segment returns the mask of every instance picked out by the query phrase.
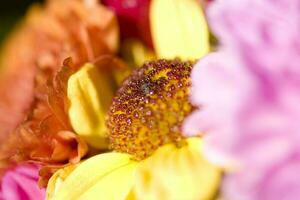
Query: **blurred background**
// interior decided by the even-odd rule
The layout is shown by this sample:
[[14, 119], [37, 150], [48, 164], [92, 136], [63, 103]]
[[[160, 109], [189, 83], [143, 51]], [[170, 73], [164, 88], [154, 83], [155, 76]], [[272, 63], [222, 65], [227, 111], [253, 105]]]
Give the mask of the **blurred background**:
[[0, 10], [0, 43], [1, 45], [5, 37], [12, 29], [21, 17], [25, 15], [26, 11], [31, 4], [37, 2], [42, 2], [42, 0], [9, 0], [5, 1], [1, 1]]

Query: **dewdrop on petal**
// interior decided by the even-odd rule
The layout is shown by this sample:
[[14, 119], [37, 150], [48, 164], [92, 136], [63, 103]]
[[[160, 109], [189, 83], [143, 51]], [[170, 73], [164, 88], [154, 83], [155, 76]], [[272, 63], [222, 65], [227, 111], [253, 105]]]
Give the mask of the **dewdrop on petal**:
[[178, 146], [184, 145], [185, 141], [181, 131], [181, 125], [187, 115], [189, 115], [193, 108], [188, 99], [189, 95], [190, 75], [193, 63], [188, 61], [186, 63], [176, 59], [174, 60], [161, 60], [149, 62], [140, 68], [136, 69], [125, 81], [117, 93], [110, 108], [108, 121], [109, 137], [111, 148], [117, 151], [132, 154], [136, 160], [140, 160], [145, 158], [152, 154], [158, 147], [168, 143], [174, 143]]

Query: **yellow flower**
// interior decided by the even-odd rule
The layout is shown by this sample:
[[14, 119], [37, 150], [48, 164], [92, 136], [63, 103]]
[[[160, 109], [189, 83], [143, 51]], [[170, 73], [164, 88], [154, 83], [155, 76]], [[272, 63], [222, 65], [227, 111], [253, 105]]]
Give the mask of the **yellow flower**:
[[[185, 117], [193, 110], [188, 100], [190, 80], [191, 62], [183, 62], [179, 60], [160, 60], [150, 62], [139, 68], [126, 80], [117, 93], [109, 110], [108, 127], [108, 136], [113, 152], [101, 154], [90, 158], [78, 165], [74, 170], [58, 171], [50, 180], [47, 192], [48, 199], [61, 200], [68, 199], [73, 200], [80, 199], [95, 200], [101, 198], [112, 200], [153, 199], [186, 199], [191, 200], [212, 199], [216, 193], [221, 177], [221, 170], [207, 161], [202, 154], [202, 138], [184, 138], [180, 132], [181, 124]], [[78, 72], [73, 75], [69, 81], [68, 88], [81, 88], [77, 103], [72, 103], [76, 112], [69, 112], [72, 125], [76, 124], [80, 128], [81, 123], [88, 130], [91, 137], [99, 137], [98, 130], [102, 130], [97, 123], [103, 123], [99, 113], [100, 92], [94, 93], [100, 85], [99, 79], [93, 79], [91, 73], [82, 72], [94, 69], [91, 65], [86, 65]]]
[[172, 58], [179, 57], [183, 59], [198, 59], [205, 55], [209, 50], [209, 34], [206, 20], [201, 8], [199, 0], [152, 0], [150, 6], [150, 25], [153, 42], [156, 52], [159, 58]]

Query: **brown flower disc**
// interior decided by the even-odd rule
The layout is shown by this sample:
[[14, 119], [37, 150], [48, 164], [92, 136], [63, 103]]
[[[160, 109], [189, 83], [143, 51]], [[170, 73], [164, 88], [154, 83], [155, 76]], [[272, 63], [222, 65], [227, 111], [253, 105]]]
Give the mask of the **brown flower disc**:
[[108, 120], [107, 124], [109, 131], [110, 146], [115, 151], [128, 153], [133, 155], [135, 159], [140, 160], [145, 158], [153, 153], [161, 144], [174, 143], [178, 145], [182, 145], [184, 141], [181, 132], [181, 125], [186, 116], [190, 114], [193, 108], [189, 101], [189, 93], [191, 81], [189, 76], [194, 62], [183, 62], [176, 59], [174, 60], [161, 60], [149, 62], [145, 64], [140, 68], [136, 69], [125, 81], [117, 93], [110, 108]]

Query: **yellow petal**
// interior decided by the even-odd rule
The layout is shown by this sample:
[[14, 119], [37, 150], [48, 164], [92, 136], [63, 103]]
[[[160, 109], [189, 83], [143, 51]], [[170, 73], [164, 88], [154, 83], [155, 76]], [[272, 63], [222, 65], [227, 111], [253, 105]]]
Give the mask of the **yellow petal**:
[[140, 163], [140, 164], [137, 170], [137, 176], [134, 191], [136, 199], [159, 200], [167, 199], [172, 200], [184, 199], [193, 200], [211, 199], [216, 193], [221, 179], [221, 170], [209, 163], [201, 154], [202, 140], [198, 138], [187, 139], [188, 145], [178, 148], [174, 144], [165, 145], [158, 149], [151, 157]]
[[107, 76], [101, 72], [98, 68], [91, 64], [85, 64], [79, 71], [74, 74], [69, 78], [68, 83], [67, 95], [70, 103], [69, 112], [69, 116], [71, 124], [76, 133], [84, 138], [87, 142], [89, 144], [95, 148], [106, 148], [107, 146], [106, 130], [105, 121], [105, 115], [109, 107], [111, 100], [113, 96], [113, 91], [111, 82]]
[[155, 58], [154, 52], [146, 47], [141, 41], [133, 39], [128, 39], [123, 42], [121, 49], [121, 53], [127, 63], [128, 63], [133, 67], [137, 67], [141, 66], [147, 61], [154, 60]]
[[199, 0], [152, 0], [150, 6], [150, 24], [153, 41], [156, 52], [160, 58], [170, 58], [179, 57], [183, 59], [198, 59], [205, 55], [209, 50], [209, 34], [208, 29], [204, 15], [200, 6]]
[[52, 199], [57, 200], [75, 200], [79, 199], [86, 200], [97, 200], [101, 199], [118, 200], [122, 200], [126, 198], [132, 188], [137, 163], [134, 161], [132, 161], [130, 155], [126, 154], [118, 153], [105, 153], [90, 158], [79, 165], [61, 184], [59, 188], [57, 188], [55, 193]]

